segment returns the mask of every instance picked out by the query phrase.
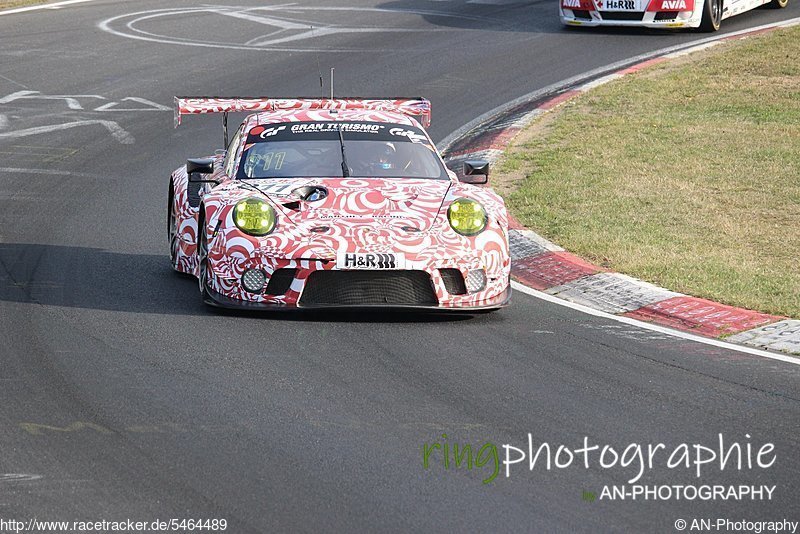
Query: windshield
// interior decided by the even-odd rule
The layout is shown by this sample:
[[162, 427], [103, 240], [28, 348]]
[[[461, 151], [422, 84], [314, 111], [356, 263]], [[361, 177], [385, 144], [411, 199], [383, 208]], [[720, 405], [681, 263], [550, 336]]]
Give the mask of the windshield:
[[449, 179], [445, 169], [428, 138], [420, 129], [406, 125], [364, 122], [329, 122], [302, 122], [264, 127], [258, 126], [250, 130], [242, 155], [237, 175], [238, 179], [305, 177], [339, 177], [344, 176], [342, 140], [350, 177], [416, 178]]

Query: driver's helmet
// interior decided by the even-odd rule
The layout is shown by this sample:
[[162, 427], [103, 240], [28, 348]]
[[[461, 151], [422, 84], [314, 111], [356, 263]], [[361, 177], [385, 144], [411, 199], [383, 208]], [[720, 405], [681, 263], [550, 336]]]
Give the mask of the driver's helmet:
[[381, 147], [378, 156], [377, 168], [384, 170], [390, 170], [396, 168], [397, 152], [395, 145], [391, 142], [384, 142]]

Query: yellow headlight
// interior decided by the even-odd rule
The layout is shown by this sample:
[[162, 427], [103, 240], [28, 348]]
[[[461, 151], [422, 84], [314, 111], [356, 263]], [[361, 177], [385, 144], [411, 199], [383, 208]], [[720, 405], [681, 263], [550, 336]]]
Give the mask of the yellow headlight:
[[449, 222], [454, 231], [465, 236], [472, 236], [480, 233], [485, 229], [488, 219], [486, 212], [482, 205], [476, 201], [464, 198], [459, 198], [452, 203], [449, 208], [447, 213]]
[[240, 201], [235, 207], [233, 213], [233, 219], [236, 226], [242, 231], [250, 235], [257, 236], [263, 236], [269, 234], [274, 230], [276, 223], [276, 213], [270, 204], [263, 200], [256, 198], [250, 198]]

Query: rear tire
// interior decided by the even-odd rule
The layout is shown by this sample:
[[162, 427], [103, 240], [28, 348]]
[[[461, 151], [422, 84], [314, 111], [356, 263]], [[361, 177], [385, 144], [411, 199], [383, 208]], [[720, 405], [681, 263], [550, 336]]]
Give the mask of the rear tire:
[[714, 32], [719, 30], [721, 22], [723, 9], [723, 4], [724, 0], [705, 0], [701, 24], [699, 28], [701, 32]]
[[789, 0], [773, 0], [769, 3], [765, 5], [771, 9], [780, 9], [785, 8], [788, 4]]

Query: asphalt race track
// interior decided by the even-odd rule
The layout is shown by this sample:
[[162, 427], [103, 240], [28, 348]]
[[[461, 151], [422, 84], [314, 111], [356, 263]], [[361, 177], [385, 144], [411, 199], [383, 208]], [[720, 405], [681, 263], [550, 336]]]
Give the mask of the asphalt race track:
[[[168, 174], [188, 157], [207, 155], [223, 143], [219, 117], [190, 117], [173, 130], [173, 95], [320, 96], [319, 73], [336, 66], [337, 95], [427, 96], [433, 103], [432, 136], [439, 141], [475, 117], [530, 91], [628, 57], [705, 37], [691, 32], [562, 29], [553, 0], [528, 2], [402, 1], [309, 1], [250, 12], [198, 2], [102, 1], [0, 16], [0, 518], [66, 520], [227, 519], [229, 532], [312, 531], [673, 531], [676, 519], [795, 520], [800, 489], [800, 366], [679, 339], [584, 314], [516, 292], [512, 306], [495, 314], [452, 316], [338, 313], [263, 315], [217, 312], [201, 305], [195, 280], [171, 272], [167, 255], [165, 212]], [[630, 443], [701, 444], [713, 449], [721, 432], [727, 442], [775, 445], [776, 461], [770, 468], [736, 469], [667, 469], [665, 460], [646, 472], [638, 484], [776, 486], [771, 500], [584, 500], [584, 493], [627, 483], [636, 469], [574, 463], [570, 468], [528, 471], [527, 460], [483, 485], [493, 466], [445, 469], [438, 451], [423, 468], [424, 443], [492, 444], [526, 448], [529, 431], [535, 442], [579, 448], [584, 441], [623, 449]], [[726, 33], [800, 15], [800, 1], [781, 11], [761, 9], [723, 22]]]

